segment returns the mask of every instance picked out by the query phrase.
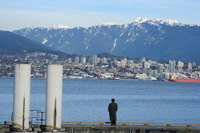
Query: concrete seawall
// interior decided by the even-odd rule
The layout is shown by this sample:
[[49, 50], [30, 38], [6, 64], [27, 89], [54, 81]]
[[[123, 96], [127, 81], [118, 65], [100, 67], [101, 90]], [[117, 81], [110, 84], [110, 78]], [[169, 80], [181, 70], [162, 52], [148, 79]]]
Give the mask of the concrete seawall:
[[[183, 130], [158, 130], [154, 129], [153, 131], [153, 129], [147, 130], [141, 129], [135, 130], [137, 129], [95, 129], [89, 128], [91, 129], [73, 128], [66, 128], [62, 131], [68, 133], [200, 133], [200, 131]], [[10, 132], [8, 131], [11, 130], [7, 127], [8, 128], [0, 128], [0, 133]], [[40, 133], [37, 131], [29, 131], [31, 132]]]
[[128, 129], [74, 129], [66, 128], [65, 132], [70, 133], [200, 133], [200, 131], [195, 131], [179, 130], [148, 130], [140, 129], [142, 130]]
[[62, 126], [63, 128], [65, 127], [64, 131], [68, 132], [69, 133], [161, 133], [159, 132], [166, 133], [200, 133], [200, 124], [195, 124], [177, 123], [152, 123], [134, 122], [117, 122], [117, 125], [114, 126], [107, 122], [62, 122]]
[[[200, 124], [195, 124], [177, 123], [152, 123], [132, 122], [117, 122], [117, 125], [114, 126], [107, 122], [70, 122], [64, 121], [66, 122], [62, 122], [61, 132], [72, 133], [200, 133]], [[45, 127], [45, 125], [30, 125], [29, 132], [39, 133], [44, 132], [43, 127]], [[4, 124], [2, 125], [0, 125], [0, 133], [4, 133], [10, 131], [10, 130], [12, 127], [12, 122], [10, 121], [8, 122], [4, 122]]]
[[[132, 129], [84, 129], [66, 128], [62, 131], [68, 133], [200, 133], [200, 131], [196, 131], [182, 130], [148, 130], [140, 129], [142, 130], [138, 129], [140, 130]], [[9, 132], [9, 128], [0, 128], [0, 133], [2, 133]], [[31, 132], [34, 133], [32, 132], [37, 133], [41, 133], [37, 131], [38, 132], [34, 131], [36, 132], [32, 131], [29, 131]]]

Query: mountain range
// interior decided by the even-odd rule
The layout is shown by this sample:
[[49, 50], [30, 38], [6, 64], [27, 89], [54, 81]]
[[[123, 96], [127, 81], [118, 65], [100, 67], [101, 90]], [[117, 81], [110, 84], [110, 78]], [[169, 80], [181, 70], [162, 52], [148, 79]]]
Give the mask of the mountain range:
[[52, 54], [56, 54], [62, 56], [66, 56], [66, 54], [57, 50], [51, 48], [47, 46], [41, 44], [41, 43], [33, 41], [24, 37], [8, 31], [0, 31], [0, 55], [23, 55], [27, 53], [40, 52]]
[[74, 54], [86, 56], [90, 56], [96, 54], [102, 53], [107, 53], [119, 56], [138, 58], [144, 57], [153, 60], [178, 60], [186, 62], [200, 62], [200, 25], [194, 25], [184, 24], [180, 23], [175, 20], [161, 20], [153, 18], [151, 19], [138, 18], [134, 20], [136, 21], [126, 24], [119, 24], [105, 23], [100, 25], [88, 27], [89, 28], [79, 27], [71, 28], [67, 26], [61, 25], [55, 25], [49, 28], [40, 27], [30, 28], [25, 28], [18, 30], [12, 31], [17, 34], [25, 37], [31, 40], [38, 42], [55, 49], [69, 54]]

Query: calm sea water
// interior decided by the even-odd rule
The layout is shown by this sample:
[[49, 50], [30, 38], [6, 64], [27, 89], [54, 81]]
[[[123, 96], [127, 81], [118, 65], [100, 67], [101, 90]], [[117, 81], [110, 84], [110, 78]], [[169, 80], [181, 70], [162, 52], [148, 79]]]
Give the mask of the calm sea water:
[[[107, 109], [111, 99], [115, 98], [118, 105], [118, 109], [117, 116], [118, 122], [142, 122], [185, 123], [200, 123], [200, 83], [189, 83], [154, 81], [143, 81], [121, 80], [109, 80], [87, 79], [63, 79], [62, 112], [62, 121], [100, 121], [104, 122], [109, 121], [108, 113]], [[0, 77], [0, 122], [2, 123], [7, 120], [11, 120], [11, 115], [13, 108], [13, 94], [14, 78]], [[31, 109], [39, 109], [45, 112], [46, 86], [46, 80], [41, 78], [31, 78]]]

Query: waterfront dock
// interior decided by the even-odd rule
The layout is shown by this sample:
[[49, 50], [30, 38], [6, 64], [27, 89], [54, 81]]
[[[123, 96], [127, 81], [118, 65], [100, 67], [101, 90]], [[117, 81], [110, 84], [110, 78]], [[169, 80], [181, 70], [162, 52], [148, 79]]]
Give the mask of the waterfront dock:
[[[117, 122], [117, 124], [113, 126], [114, 125], [110, 125], [110, 122], [91, 122], [71, 121], [63, 121], [62, 124], [62, 130], [63, 132], [72, 133], [162, 133], [200, 133], [200, 124], [196, 124], [178, 123], [152, 123], [134, 122]], [[0, 133], [4, 133], [5, 131], [9, 131], [9, 127], [13, 124], [12, 123], [11, 121], [5, 121], [3, 125], [0, 126]], [[41, 131], [41, 125], [30, 125], [30, 132], [37, 132]]]
[[108, 122], [62, 122], [62, 127], [65, 128], [65, 131], [72, 133], [71, 131], [78, 131], [75, 133], [78, 133], [82, 131], [87, 131], [87, 133], [92, 133], [95, 131], [99, 131], [96, 133], [109, 133], [109, 131], [114, 131], [114, 133], [118, 132], [123, 133], [145, 133], [151, 131], [157, 131], [164, 132], [169, 131], [167, 132], [182, 131], [187, 132], [196, 131], [200, 133], [200, 124], [194, 124], [176, 123], [152, 123], [134, 122], [116, 122], [118, 123], [114, 126], [109, 124], [111, 123]]

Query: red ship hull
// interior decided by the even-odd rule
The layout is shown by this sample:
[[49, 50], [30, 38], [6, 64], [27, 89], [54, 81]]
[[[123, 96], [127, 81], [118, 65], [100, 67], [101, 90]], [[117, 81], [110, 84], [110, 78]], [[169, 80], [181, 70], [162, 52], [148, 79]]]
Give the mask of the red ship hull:
[[177, 82], [200, 82], [200, 79], [168, 79], [168, 81]]

